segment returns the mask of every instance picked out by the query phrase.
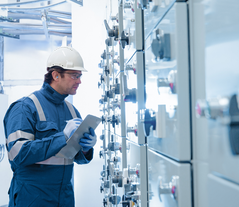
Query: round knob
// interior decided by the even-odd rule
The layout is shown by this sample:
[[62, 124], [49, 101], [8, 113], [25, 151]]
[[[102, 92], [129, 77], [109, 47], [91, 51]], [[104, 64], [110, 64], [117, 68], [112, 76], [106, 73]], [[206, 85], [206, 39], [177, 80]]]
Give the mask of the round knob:
[[177, 191], [179, 177], [177, 176], [172, 176], [171, 182], [167, 183], [163, 183], [163, 180], [161, 176], [159, 176], [158, 179], [158, 195], [161, 202], [162, 202], [161, 195], [166, 194], [171, 194], [174, 199], [176, 200], [178, 196], [178, 189]]
[[228, 117], [229, 101], [230, 103], [230, 101], [228, 97], [224, 97], [222, 98], [214, 98], [207, 100], [198, 100], [195, 107], [197, 116], [200, 117], [205, 117], [213, 119], [219, 118]]

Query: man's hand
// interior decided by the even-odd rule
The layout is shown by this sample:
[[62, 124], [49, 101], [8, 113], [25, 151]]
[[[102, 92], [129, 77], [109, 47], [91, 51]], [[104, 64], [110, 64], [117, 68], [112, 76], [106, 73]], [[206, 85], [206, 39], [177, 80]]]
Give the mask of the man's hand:
[[63, 132], [65, 135], [67, 141], [73, 134], [81, 123], [82, 121], [83, 120], [79, 118], [75, 118], [73, 119], [72, 119], [68, 121], [67, 120], [67, 124], [64, 129]]
[[89, 151], [92, 147], [93, 148], [96, 143], [97, 139], [96, 135], [95, 134], [94, 129], [90, 127], [89, 129], [90, 133], [84, 133], [84, 137], [80, 139], [80, 142], [79, 143], [82, 147], [82, 151], [85, 152]]

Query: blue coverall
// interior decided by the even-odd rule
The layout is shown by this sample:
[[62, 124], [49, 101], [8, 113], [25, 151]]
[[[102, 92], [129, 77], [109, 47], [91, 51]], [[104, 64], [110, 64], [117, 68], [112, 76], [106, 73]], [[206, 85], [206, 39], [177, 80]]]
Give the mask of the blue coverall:
[[[66, 145], [66, 140], [63, 131], [66, 125], [66, 121], [76, 117], [81, 118], [80, 114], [70, 103], [65, 101], [66, 95], [62, 95], [55, 91], [48, 83], [44, 83], [42, 88], [38, 91], [36, 91], [31, 96], [22, 98], [11, 105], [8, 110], [5, 116], [4, 123], [6, 142], [9, 160], [13, 172], [13, 176], [9, 192], [9, 207], [15, 206], [20, 207], [74, 207], [74, 195], [71, 181], [73, 170], [73, 161], [79, 164], [87, 164], [93, 159], [93, 148], [85, 155], [80, 150], [73, 160], [61, 158], [54, 156], [58, 153], [60, 149]], [[29, 98], [35, 95], [35, 99]], [[70, 104], [72, 111], [70, 111], [69, 104]]]

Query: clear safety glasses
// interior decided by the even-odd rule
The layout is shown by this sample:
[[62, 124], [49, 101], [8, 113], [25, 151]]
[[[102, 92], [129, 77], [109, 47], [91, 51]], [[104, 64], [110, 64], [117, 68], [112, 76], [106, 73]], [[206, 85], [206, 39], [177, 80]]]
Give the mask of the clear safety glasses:
[[75, 80], [80, 79], [82, 75], [83, 74], [74, 73], [64, 72], [68, 74], [69, 74], [72, 79]]

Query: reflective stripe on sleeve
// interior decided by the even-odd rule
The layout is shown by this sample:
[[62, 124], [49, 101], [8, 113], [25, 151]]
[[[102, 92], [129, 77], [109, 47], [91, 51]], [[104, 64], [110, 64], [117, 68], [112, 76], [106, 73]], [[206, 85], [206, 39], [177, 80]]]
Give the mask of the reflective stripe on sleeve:
[[22, 145], [27, 142], [29, 142], [29, 140], [26, 140], [22, 141], [17, 141], [13, 146], [8, 154], [8, 157], [10, 161], [14, 161], [13, 160], [18, 154], [21, 149]]
[[74, 108], [71, 103], [65, 100], [65, 104], [66, 103], [73, 118], [77, 118]]
[[34, 94], [30, 94], [28, 97], [32, 99], [36, 107], [39, 117], [40, 121], [46, 121], [45, 115], [42, 108], [40, 103], [36, 96]]
[[7, 142], [6, 140], [7, 146], [10, 142], [15, 141], [20, 138], [22, 138], [27, 139], [32, 141], [32, 139], [33, 141], [35, 137], [34, 134], [29, 133], [19, 130], [15, 132], [10, 134], [8, 137]]
[[35, 163], [37, 164], [50, 165], [69, 165], [73, 163], [73, 159], [67, 159], [54, 156], [52, 157], [49, 158], [49, 159], [39, 162]]

